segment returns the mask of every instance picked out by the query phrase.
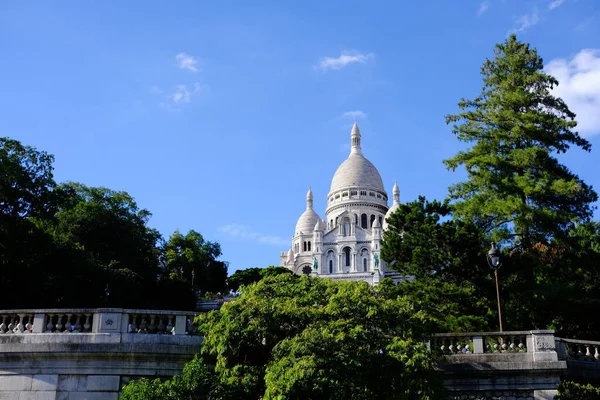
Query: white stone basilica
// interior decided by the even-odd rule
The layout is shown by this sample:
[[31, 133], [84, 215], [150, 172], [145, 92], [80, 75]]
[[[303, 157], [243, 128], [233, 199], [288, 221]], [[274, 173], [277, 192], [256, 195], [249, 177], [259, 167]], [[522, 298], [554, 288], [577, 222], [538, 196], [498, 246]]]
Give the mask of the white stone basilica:
[[396, 283], [404, 278], [400, 274], [387, 270], [385, 264], [380, 258], [380, 243], [387, 225], [386, 218], [398, 208], [400, 192], [396, 183], [393, 188], [393, 205], [388, 209], [388, 198], [380, 174], [374, 165], [363, 156], [361, 149], [361, 133], [355, 121], [351, 131], [351, 149], [349, 157], [339, 166], [333, 178], [327, 200], [327, 207], [323, 221], [314, 210], [312, 189], [306, 195], [307, 208], [297, 221], [291, 249], [287, 252], [281, 252], [281, 264], [297, 274], [308, 274], [340, 280], [361, 280], [376, 286], [383, 277], [391, 277]]

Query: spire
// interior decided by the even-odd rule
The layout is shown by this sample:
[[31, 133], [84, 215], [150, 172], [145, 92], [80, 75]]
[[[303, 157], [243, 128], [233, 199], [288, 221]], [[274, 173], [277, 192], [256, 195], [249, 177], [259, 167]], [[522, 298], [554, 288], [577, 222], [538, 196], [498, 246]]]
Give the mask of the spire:
[[396, 204], [400, 202], [400, 191], [396, 181], [393, 187], [393, 203]]
[[309, 187], [309, 189], [306, 195], [307, 206], [307, 210], [312, 209], [313, 209], [313, 193], [311, 187]]
[[351, 131], [351, 154], [362, 154], [361, 147], [361, 134], [357, 124], [355, 120]]

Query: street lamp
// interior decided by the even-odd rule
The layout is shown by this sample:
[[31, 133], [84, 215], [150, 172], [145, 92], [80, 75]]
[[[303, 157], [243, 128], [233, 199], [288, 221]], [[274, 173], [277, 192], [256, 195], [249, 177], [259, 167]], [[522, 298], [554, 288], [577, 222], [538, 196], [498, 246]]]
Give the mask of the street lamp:
[[498, 277], [497, 270], [502, 266], [500, 250], [497, 247], [495, 242], [491, 242], [491, 247], [487, 255], [487, 261], [489, 266], [494, 272], [495, 279], [496, 285], [497, 298], [498, 312], [500, 332], [504, 331], [503, 330], [501, 312], [501, 308], [499, 290]]

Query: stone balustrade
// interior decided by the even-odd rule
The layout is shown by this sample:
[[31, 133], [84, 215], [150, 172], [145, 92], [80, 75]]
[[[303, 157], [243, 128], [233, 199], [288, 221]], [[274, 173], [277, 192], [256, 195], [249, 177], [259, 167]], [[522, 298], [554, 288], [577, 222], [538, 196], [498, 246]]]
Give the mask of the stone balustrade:
[[66, 333], [70, 334], [93, 333], [135, 333], [158, 334], [172, 334], [176, 335], [191, 334], [194, 330], [192, 322], [197, 313], [193, 312], [153, 310], [138, 310], [114, 308], [104, 309], [54, 309], [32, 310], [0, 310], [0, 335], [13, 334], [42, 333]]
[[600, 362], [600, 341], [592, 341], [573, 339], [556, 338], [557, 351], [561, 359], [572, 360], [577, 360], [593, 362]]
[[434, 351], [438, 351], [445, 355], [462, 354], [506, 353], [512, 353], [527, 352], [527, 337], [532, 335], [531, 331], [514, 331], [512, 332], [484, 332], [457, 334], [449, 333], [434, 334], [430, 339], [430, 348]]

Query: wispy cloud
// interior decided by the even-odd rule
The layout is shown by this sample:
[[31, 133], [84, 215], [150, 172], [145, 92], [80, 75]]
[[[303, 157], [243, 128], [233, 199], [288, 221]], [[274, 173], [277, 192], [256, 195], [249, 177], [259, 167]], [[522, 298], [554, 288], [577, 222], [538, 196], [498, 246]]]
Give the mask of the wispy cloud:
[[488, 0], [483, 0], [485, 1], [481, 2], [479, 7], [477, 11], [477, 16], [479, 16], [483, 14], [489, 9], [490, 5], [490, 1]]
[[362, 111], [358, 110], [354, 110], [356, 111], [349, 111], [344, 113], [342, 117], [347, 118], [355, 120], [360, 120], [365, 119], [367, 118], [367, 114]]
[[364, 53], [353, 51], [343, 51], [339, 57], [324, 57], [315, 68], [322, 70], [339, 70], [349, 65], [357, 63], [365, 63], [374, 57], [374, 53]]
[[190, 103], [195, 95], [200, 91], [201, 87], [200, 83], [197, 82], [190, 86], [182, 84], [174, 86], [171, 90], [167, 91], [159, 88], [155, 86], [151, 88], [151, 92], [152, 92], [161, 96], [163, 100], [159, 102], [159, 106], [170, 111], [181, 111], [181, 106]]
[[186, 69], [194, 72], [198, 72], [197, 63], [197, 59], [185, 53], [180, 53], [175, 56], [176, 61], [178, 64], [179, 68], [184, 69]]
[[535, 25], [539, 22], [539, 17], [538, 12], [539, 11], [535, 10], [531, 13], [522, 15], [516, 18], [516, 22], [517, 26], [513, 28], [510, 32], [513, 33], [517, 33], [524, 32], [531, 27]]
[[555, 0], [551, 2], [548, 7], [549, 10], [552, 10], [558, 7], [563, 4], [564, 0]]
[[265, 244], [271, 245], [282, 246], [290, 246], [290, 240], [287, 240], [278, 236], [270, 235], [265, 235], [254, 231], [250, 228], [246, 226], [238, 224], [229, 224], [218, 228], [219, 231], [233, 237], [246, 240], [250, 240]]
[[600, 90], [600, 49], [583, 49], [571, 59], [560, 58], [550, 61], [545, 67], [546, 72], [556, 77], [560, 84], [553, 91], [554, 95], [562, 98], [576, 115], [577, 129], [582, 136], [589, 137], [600, 133]]

